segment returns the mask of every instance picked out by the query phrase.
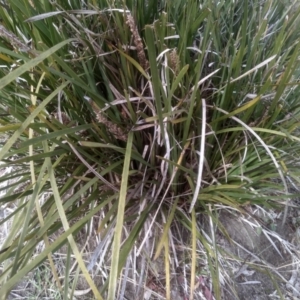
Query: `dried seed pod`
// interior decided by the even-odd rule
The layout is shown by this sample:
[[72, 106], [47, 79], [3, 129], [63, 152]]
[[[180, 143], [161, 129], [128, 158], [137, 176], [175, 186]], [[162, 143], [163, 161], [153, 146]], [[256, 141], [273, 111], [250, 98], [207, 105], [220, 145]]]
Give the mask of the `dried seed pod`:
[[19, 51], [26, 52], [30, 51], [30, 47], [29, 47], [23, 42], [13, 33], [6, 29], [4, 26], [0, 25], [0, 36], [1, 36], [5, 38], [10, 42], [12, 46], [19, 50]]
[[107, 119], [107, 118], [95, 103], [94, 101], [90, 101], [90, 103], [96, 115], [96, 118], [99, 123], [101, 123], [106, 126], [107, 129], [115, 138], [123, 141], [126, 142], [128, 137], [126, 133], [116, 124]]
[[131, 33], [132, 31], [133, 39], [134, 43], [136, 47], [138, 59], [140, 63], [140, 64], [143, 68], [145, 70], [149, 68], [149, 63], [146, 57], [144, 49], [144, 44], [143, 46], [142, 40], [139, 34], [137, 27], [133, 18], [130, 14], [128, 14], [126, 23], [130, 28]]
[[174, 73], [177, 74], [179, 68], [180, 62], [179, 56], [178, 56], [176, 48], [174, 48], [170, 53], [170, 66]]

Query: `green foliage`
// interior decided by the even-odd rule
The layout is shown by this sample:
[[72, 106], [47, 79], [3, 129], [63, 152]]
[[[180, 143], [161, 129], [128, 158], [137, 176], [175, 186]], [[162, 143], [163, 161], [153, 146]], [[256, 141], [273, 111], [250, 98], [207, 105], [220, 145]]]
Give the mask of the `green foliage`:
[[[21, 278], [48, 258], [55, 278], [60, 282], [50, 255], [67, 243], [72, 251], [68, 251], [68, 262], [72, 252], [96, 299], [113, 299], [119, 284], [118, 277], [135, 245], [144, 246], [143, 232], [147, 235], [156, 228], [163, 227], [163, 234], [155, 239], [156, 259], [164, 248], [165, 254], [171, 252], [168, 233], [176, 232], [172, 224], [179, 224], [191, 231], [191, 295], [193, 291], [199, 240], [206, 251], [215, 297], [220, 300], [218, 247], [202, 235], [197, 219], [199, 213], [208, 213], [207, 205], [223, 204], [244, 213], [244, 205], [258, 204], [265, 207], [280, 206], [284, 198], [289, 200], [288, 181], [299, 183], [299, 46], [299, 6], [277, 1], [195, 1], [140, 1], [63, 0], [49, 1], [7, 0], [0, 8], [0, 69], [1, 75], [0, 132], [7, 138], [0, 152], [3, 170], [12, 167], [12, 172], [1, 176], [1, 206], [13, 205], [14, 209], [0, 224], [11, 223], [10, 233], [1, 249], [0, 260], [3, 272], [0, 276], [1, 294], [7, 294]], [[89, 272], [93, 266], [86, 267], [74, 239], [84, 226], [96, 230], [106, 243], [101, 255], [103, 277], [99, 294]], [[65, 298], [72, 289], [68, 265], [64, 282], [58, 283]], [[31, 260], [37, 244], [43, 240], [46, 248]], [[100, 216], [99, 223], [95, 228], [90, 220]], [[170, 277], [170, 266], [166, 263], [166, 276]], [[110, 264], [112, 276], [104, 264]], [[170, 296], [168, 283], [166, 294]]]

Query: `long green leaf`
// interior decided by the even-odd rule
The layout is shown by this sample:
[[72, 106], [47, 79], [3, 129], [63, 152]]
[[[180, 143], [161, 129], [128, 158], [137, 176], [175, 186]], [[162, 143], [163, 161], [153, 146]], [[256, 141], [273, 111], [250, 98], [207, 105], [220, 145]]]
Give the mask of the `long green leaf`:
[[75, 40], [76, 39], [68, 39], [58, 44], [44, 52], [38, 56], [27, 62], [23, 65], [10, 73], [0, 80], [0, 90], [4, 88], [7, 85], [18, 78], [19, 76], [33, 68], [50, 56], [58, 50], [67, 44]]
[[129, 169], [131, 158], [132, 145], [133, 137], [133, 132], [129, 132], [126, 150], [123, 169], [121, 186], [120, 193], [118, 208], [117, 217], [117, 221], [115, 229], [114, 239], [112, 249], [112, 257], [110, 274], [109, 279], [108, 295], [107, 300], [114, 300], [116, 292], [119, 273], [118, 267], [119, 265], [119, 257], [120, 253], [121, 237], [123, 228], [124, 214], [127, 199], [127, 189], [129, 174]]
[[3, 158], [11, 147], [17, 140], [34, 119], [40, 113], [45, 109], [46, 105], [50, 103], [57, 94], [65, 88], [68, 84], [68, 82], [65, 82], [60, 86], [45, 99], [30, 115], [15, 132], [7, 142], [6, 142], [5, 146], [1, 149], [0, 154], [0, 160], [3, 159]]

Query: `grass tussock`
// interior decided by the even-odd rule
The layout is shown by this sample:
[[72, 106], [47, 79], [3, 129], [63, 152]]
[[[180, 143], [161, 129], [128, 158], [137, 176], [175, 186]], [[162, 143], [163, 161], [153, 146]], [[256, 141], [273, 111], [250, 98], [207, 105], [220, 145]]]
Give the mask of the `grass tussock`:
[[[57, 286], [59, 299], [71, 299], [80, 293], [76, 290], [78, 281], [84, 279], [86, 291], [96, 299], [142, 299], [151, 292], [153, 299], [175, 299], [174, 286], [181, 286], [176, 293], [183, 299], [221, 299], [224, 295], [224, 288], [230, 286], [232, 295], [236, 294], [229, 269], [242, 264], [238, 257], [229, 258], [220, 245], [218, 235], [232, 241], [220, 218], [224, 210], [253, 228], [260, 227], [276, 249], [275, 240], [281, 241], [295, 260], [293, 245], [272, 234], [262, 217], [281, 212], [283, 225], [288, 223], [289, 207], [296, 195], [290, 191], [299, 185], [299, 36], [299, 6], [278, 1], [195, 1], [102, 1], [28, 1], [6, 0], [0, 8], [0, 73], [0, 131], [3, 135], [0, 153], [1, 169], [5, 170], [0, 179], [1, 208], [5, 213], [0, 225], [10, 224], [0, 252], [1, 273], [0, 277], [1, 295], [7, 295], [26, 274], [42, 265], [46, 261]], [[65, 246], [65, 267], [59, 269], [52, 258]], [[270, 276], [280, 296], [278, 282], [286, 280], [275, 270]], [[254, 263], [250, 266], [258, 269], [269, 268], [267, 263], [258, 266]], [[89, 240], [98, 241], [89, 249]], [[45, 247], [37, 251], [40, 244]]]

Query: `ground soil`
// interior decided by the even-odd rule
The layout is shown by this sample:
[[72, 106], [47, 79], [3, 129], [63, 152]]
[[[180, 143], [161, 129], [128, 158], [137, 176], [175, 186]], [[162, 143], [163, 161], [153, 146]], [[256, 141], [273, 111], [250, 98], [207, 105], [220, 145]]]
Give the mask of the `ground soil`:
[[[292, 220], [298, 217], [299, 211], [297, 207], [289, 210], [289, 217], [284, 225], [282, 222], [282, 213], [270, 223], [265, 225], [265, 230], [272, 230], [283, 240], [264, 234], [259, 228], [253, 228], [239, 218], [227, 213], [223, 213], [220, 217], [222, 223], [228, 234], [237, 244], [232, 244], [219, 231], [218, 238], [218, 243], [230, 256], [233, 255], [240, 259], [242, 263], [232, 275], [230, 284], [226, 284], [223, 289], [223, 299], [230, 300], [238, 299], [243, 300], [254, 300], [277, 299], [300, 299], [300, 272], [299, 268], [300, 254], [299, 231]], [[285, 246], [282, 241], [288, 242], [295, 247]], [[289, 248], [293, 248], [290, 253]]]

